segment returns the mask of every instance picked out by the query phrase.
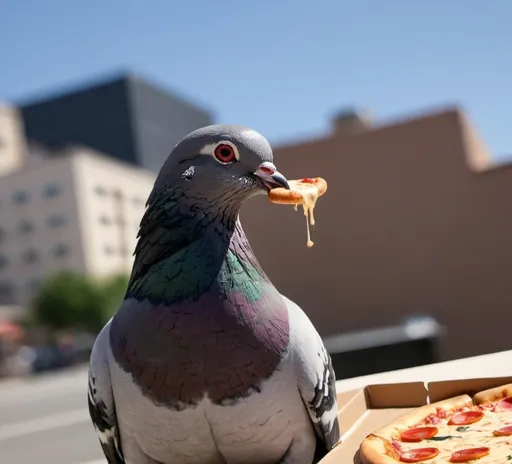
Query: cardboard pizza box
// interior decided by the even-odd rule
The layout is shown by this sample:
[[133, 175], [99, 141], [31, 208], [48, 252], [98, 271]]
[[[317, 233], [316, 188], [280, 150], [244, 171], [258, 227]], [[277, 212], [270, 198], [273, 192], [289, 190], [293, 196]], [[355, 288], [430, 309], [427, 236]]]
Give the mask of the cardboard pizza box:
[[349, 403], [350, 400], [361, 391], [363, 390], [360, 389], [356, 389], [354, 390], [346, 391], [337, 393], [337, 397], [338, 407], [340, 411], [345, 405]]
[[427, 383], [421, 382], [370, 385], [360, 390], [338, 393], [339, 409], [338, 417], [342, 441], [318, 464], [361, 464], [359, 457], [359, 446], [366, 436], [408, 411], [414, 408], [464, 394], [472, 395], [480, 391], [512, 383], [512, 377], [502, 377], [498, 378], [478, 378], [448, 381], [440, 381]]

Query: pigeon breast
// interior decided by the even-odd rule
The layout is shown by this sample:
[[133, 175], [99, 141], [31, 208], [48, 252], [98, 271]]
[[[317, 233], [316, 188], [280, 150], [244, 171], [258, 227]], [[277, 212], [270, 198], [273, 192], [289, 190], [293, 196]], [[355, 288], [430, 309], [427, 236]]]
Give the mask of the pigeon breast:
[[284, 300], [259, 267], [242, 232], [238, 231], [233, 237], [219, 271], [206, 292], [199, 296], [171, 304], [165, 302], [157, 304], [141, 297], [127, 299], [112, 321], [110, 336], [113, 355], [119, 365], [128, 372], [144, 394], [160, 404], [179, 409], [199, 403], [206, 395], [214, 404], [230, 404], [259, 391], [261, 383], [272, 375], [287, 353], [289, 338], [288, 312]]

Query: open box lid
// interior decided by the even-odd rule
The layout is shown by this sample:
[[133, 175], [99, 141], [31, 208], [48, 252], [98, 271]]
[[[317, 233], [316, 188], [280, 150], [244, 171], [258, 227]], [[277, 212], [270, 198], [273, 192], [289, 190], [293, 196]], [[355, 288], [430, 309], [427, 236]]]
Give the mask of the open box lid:
[[476, 378], [461, 380], [427, 382], [417, 382], [369, 385], [362, 389], [350, 392], [342, 398], [349, 401], [340, 406], [338, 416], [342, 442], [323, 459], [318, 464], [360, 464], [358, 453], [360, 444], [368, 434], [387, 424], [410, 409], [463, 394], [473, 395], [477, 392], [507, 384], [512, 383], [512, 376], [510, 377], [488, 378]]

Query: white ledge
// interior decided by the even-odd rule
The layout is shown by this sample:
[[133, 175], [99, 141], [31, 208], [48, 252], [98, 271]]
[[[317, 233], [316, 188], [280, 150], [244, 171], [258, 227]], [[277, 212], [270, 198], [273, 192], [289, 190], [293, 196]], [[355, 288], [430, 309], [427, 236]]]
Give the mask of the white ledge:
[[369, 375], [342, 380], [337, 381], [337, 393], [357, 389], [372, 384], [382, 384], [421, 381], [425, 382], [451, 380], [457, 380], [471, 378], [503, 377], [512, 376], [512, 350], [466, 358], [445, 362]]

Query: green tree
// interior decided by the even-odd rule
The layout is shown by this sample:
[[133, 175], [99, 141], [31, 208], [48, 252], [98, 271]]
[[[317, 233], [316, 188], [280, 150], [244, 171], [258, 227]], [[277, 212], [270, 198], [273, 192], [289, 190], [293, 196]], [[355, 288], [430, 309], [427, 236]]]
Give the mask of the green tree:
[[114, 276], [107, 279], [100, 285], [104, 300], [104, 314], [105, 322], [113, 315], [120, 305], [123, 300], [129, 281], [129, 276], [122, 274], [120, 275]]
[[33, 318], [35, 322], [42, 325], [55, 330], [66, 329], [75, 329], [98, 332], [113, 313], [123, 297], [127, 282], [125, 277], [119, 276], [100, 283], [88, 277], [65, 270], [50, 277], [32, 303]]

